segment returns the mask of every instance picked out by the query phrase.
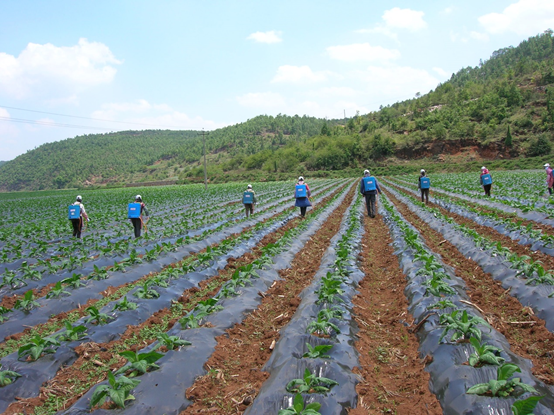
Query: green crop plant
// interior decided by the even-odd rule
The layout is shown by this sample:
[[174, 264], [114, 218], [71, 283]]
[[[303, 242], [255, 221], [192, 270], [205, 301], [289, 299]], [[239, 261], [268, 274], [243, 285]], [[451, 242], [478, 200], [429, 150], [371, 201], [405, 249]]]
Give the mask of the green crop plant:
[[465, 393], [497, 397], [507, 397], [513, 395], [517, 388], [524, 392], [534, 393], [538, 393], [533, 387], [521, 382], [520, 378], [514, 378], [510, 379], [514, 373], [522, 371], [517, 365], [510, 363], [505, 363], [497, 369], [497, 379], [492, 379], [487, 383], [483, 383], [477, 384], [469, 388]]
[[334, 324], [329, 321], [328, 320], [318, 316], [317, 320], [310, 322], [307, 327], [306, 331], [311, 334], [318, 333], [316, 334], [326, 335], [330, 334], [331, 329], [335, 331], [338, 335], [340, 333], [340, 329]]
[[190, 345], [192, 344], [191, 342], [184, 340], [174, 335], [169, 335], [166, 333], [161, 333], [156, 337], [159, 342], [158, 347], [165, 346], [169, 350], [173, 350], [178, 347]]
[[3, 286], [8, 286], [12, 289], [14, 289], [28, 285], [23, 280], [17, 277], [16, 278], [16, 273], [13, 271], [9, 271], [6, 267], [4, 272], [2, 281], [0, 284], [0, 288], [5, 287]]
[[51, 337], [41, 337], [40, 335], [36, 335], [36, 336], [30, 339], [29, 343], [22, 346], [18, 349], [18, 359], [26, 359], [30, 358], [30, 360], [35, 361], [40, 358], [44, 354], [48, 354], [55, 353], [56, 349], [60, 344], [57, 338]]
[[160, 367], [155, 362], [161, 358], [163, 354], [153, 351], [146, 353], [137, 353], [128, 349], [128, 351], [120, 352], [119, 355], [127, 359], [128, 363], [115, 372], [116, 375], [125, 373], [130, 378], [143, 374], [152, 369], [157, 369]]
[[93, 265], [94, 271], [89, 275], [88, 279], [94, 279], [99, 280], [108, 278], [108, 272], [105, 268], [101, 268], [96, 265]]
[[332, 348], [334, 346], [330, 345], [318, 345], [313, 347], [308, 343], [306, 343], [308, 350], [302, 357], [306, 358], [310, 358], [317, 359], [315, 358], [327, 359], [331, 357], [325, 353], [329, 352]]
[[440, 316], [440, 324], [446, 326], [439, 339], [439, 344], [450, 330], [454, 332], [450, 340], [451, 342], [463, 340], [468, 340], [472, 336], [481, 341], [481, 330], [477, 327], [478, 323], [489, 327], [486, 321], [479, 317], [473, 316], [468, 316], [466, 309], [460, 315], [460, 310], [456, 310], [449, 314], [444, 314]]
[[554, 285], [554, 277], [551, 273], [546, 271], [541, 265], [537, 265], [536, 267], [535, 265], [535, 271], [537, 275], [536, 277], [530, 277], [526, 283], [526, 285], [535, 284], [541, 284]]
[[457, 306], [451, 301], [447, 299], [443, 300], [440, 300], [435, 303], [434, 304], [427, 307], [428, 310], [433, 309], [440, 309], [453, 308], [457, 308]]
[[138, 306], [136, 303], [128, 301], [127, 297], [125, 296], [124, 296], [123, 300], [118, 303], [115, 304], [112, 310], [113, 311], [119, 310], [120, 311], [135, 310]]
[[427, 290], [430, 294], [435, 296], [440, 297], [444, 295], [453, 295], [457, 293], [448, 283], [443, 280], [442, 275], [444, 273], [435, 273], [433, 270], [431, 273], [432, 275], [430, 279], [424, 282], [424, 285], [427, 286]]
[[152, 288], [150, 288], [151, 283], [153, 282], [147, 280], [147, 281], [142, 284], [135, 292], [134, 294], [137, 298], [142, 299], [150, 299], [157, 298], [161, 295], [160, 294]]
[[495, 365], [499, 366], [506, 360], [500, 356], [501, 349], [494, 346], [485, 344], [481, 344], [475, 337], [471, 337], [469, 340], [475, 351], [469, 357], [468, 362], [470, 366], [475, 367], [480, 367], [484, 365]]
[[105, 314], [100, 312], [95, 306], [90, 306], [86, 308], [86, 312], [91, 316], [87, 318], [86, 323], [92, 323], [98, 325], [102, 325], [107, 323], [110, 318], [109, 316]]
[[179, 321], [183, 329], [191, 328], [191, 329], [200, 327], [200, 321], [201, 319], [196, 317], [194, 314], [189, 314], [189, 315], [182, 317]]
[[167, 288], [169, 286], [169, 282], [168, 281], [169, 277], [161, 274], [156, 276], [151, 279], [152, 284], [163, 288]]
[[14, 371], [6, 370], [1, 370], [1, 364], [0, 367], [0, 387], [3, 387], [13, 383], [17, 378], [21, 376], [20, 374]]
[[317, 402], [313, 402], [306, 405], [304, 403], [302, 395], [298, 393], [294, 396], [293, 405], [286, 409], [279, 410], [278, 415], [322, 415], [317, 411], [321, 408], [321, 404]]
[[34, 291], [30, 290], [26, 292], [25, 293], [22, 299], [21, 298], [17, 300], [14, 306], [15, 309], [19, 309], [28, 312], [34, 308], [40, 306], [40, 305], [36, 300], [35, 302], [35, 297], [33, 292]]
[[3, 306], [0, 306], [0, 323], [2, 323], [8, 319], [7, 314], [8, 313], [12, 311], [12, 310]]
[[42, 276], [41, 272], [30, 266], [27, 261], [23, 261], [21, 265], [20, 264], [20, 268], [23, 273], [23, 275], [24, 279], [41, 280]]
[[90, 400], [90, 407], [91, 409], [98, 405], [99, 406], [103, 405], [108, 397], [120, 408], [124, 408], [126, 400], [135, 400], [134, 396], [130, 394], [131, 390], [137, 386], [141, 381], [137, 379], [130, 379], [124, 376], [120, 376], [116, 379], [112, 373], [108, 372], [108, 385], [101, 385], [97, 386]]
[[534, 415], [534, 410], [540, 399], [541, 399], [545, 396], [529, 396], [528, 398], [521, 400], [515, 401], [511, 408], [514, 415]]
[[332, 387], [339, 384], [335, 381], [324, 377], [317, 377], [314, 373], [313, 375], [307, 367], [304, 372], [303, 378], [294, 379], [287, 384], [285, 388], [288, 392], [293, 393], [325, 393], [329, 392]]
[[81, 278], [80, 274], [73, 273], [71, 277], [62, 280], [61, 282], [70, 286], [75, 289], [85, 285]]
[[216, 303], [219, 301], [215, 298], [210, 298], [210, 299], [199, 301], [194, 310], [193, 310], [196, 317], [199, 320], [214, 312], [219, 311], [224, 308]]
[[71, 322], [66, 321], [64, 324], [66, 329], [65, 331], [61, 333], [59, 339], [66, 341], [76, 341], [82, 339], [86, 334], [86, 327], [82, 325], [72, 326]]
[[46, 298], [54, 298], [58, 297], [63, 294], [70, 294], [67, 290], [66, 292], [60, 281], [58, 281], [51, 289], [46, 296]]
[[[126, 259], [122, 261], [125, 264], [130, 265], [143, 263], [141, 257], [137, 254], [136, 249], [132, 249], [129, 254], [129, 258]], [[125, 248], [123, 252], [127, 251], [126, 250], [126, 248]]]
[[329, 320], [333, 318], [340, 319], [342, 319], [342, 315], [345, 311], [336, 306], [333, 306], [335, 307], [321, 309], [318, 314], [318, 318], [320, 317], [323, 319]]
[[118, 263], [114, 261], [114, 263], [110, 270], [111, 271], [125, 271], [125, 265], [123, 262], [119, 263]]

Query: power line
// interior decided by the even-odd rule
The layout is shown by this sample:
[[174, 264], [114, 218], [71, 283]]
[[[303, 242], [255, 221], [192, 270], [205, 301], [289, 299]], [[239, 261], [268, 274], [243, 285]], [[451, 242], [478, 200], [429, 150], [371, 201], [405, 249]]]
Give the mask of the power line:
[[102, 119], [87, 117], [79, 116], [64, 114], [49, 112], [34, 110], [8, 106], [0, 105], [0, 108], [4, 108], [16, 110], [36, 113], [43, 114], [60, 116], [74, 118], [90, 120], [106, 122], [118, 123], [123, 124], [138, 125], [154, 127], [174, 128], [176, 127], [170, 127], [151, 124], [133, 122], [129, 122], [113, 120]]
[[53, 122], [46, 121], [32, 120], [15, 118], [7, 117], [0, 116], [0, 121], [4, 121], [20, 123], [36, 125], [49, 126], [57, 127], [74, 128], [83, 128], [99, 130], [107, 131], [111, 131], [114, 129], [107, 129], [109, 128], [87, 126], [79, 125], [65, 124]]

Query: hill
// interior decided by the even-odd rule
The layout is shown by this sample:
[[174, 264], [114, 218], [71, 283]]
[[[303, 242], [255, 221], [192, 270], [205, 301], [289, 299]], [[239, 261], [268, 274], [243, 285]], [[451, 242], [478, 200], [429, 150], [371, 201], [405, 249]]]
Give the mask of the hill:
[[[211, 181], [239, 179], [282, 179], [298, 174], [325, 175], [334, 174], [357, 174], [360, 167], [370, 165], [379, 172], [411, 171], [422, 165], [436, 164], [436, 169], [465, 168], [483, 160], [503, 160], [538, 156], [549, 157], [554, 127], [554, 42], [551, 30], [523, 41], [520, 45], [497, 50], [488, 60], [474, 67], [462, 68], [447, 81], [428, 93], [384, 107], [378, 111], [341, 120], [325, 120], [304, 116], [259, 116], [242, 123], [212, 131], [205, 137], [208, 156], [208, 175]], [[199, 131], [128, 131], [117, 133], [81, 136], [41, 146], [0, 166], [0, 190], [59, 188], [167, 180], [186, 182], [203, 180], [203, 143]]]

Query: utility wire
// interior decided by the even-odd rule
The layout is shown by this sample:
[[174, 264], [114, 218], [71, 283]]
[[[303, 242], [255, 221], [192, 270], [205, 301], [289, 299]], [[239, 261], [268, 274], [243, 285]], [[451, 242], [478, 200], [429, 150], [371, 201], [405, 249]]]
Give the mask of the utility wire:
[[98, 127], [87, 126], [67, 124], [45, 121], [31, 120], [15, 118], [5, 117], [0, 116], [0, 121], [5, 121], [21, 123], [28, 124], [48, 126], [58, 127], [77, 128], [83, 128], [99, 130], [108, 131], [112, 131], [113, 129]]

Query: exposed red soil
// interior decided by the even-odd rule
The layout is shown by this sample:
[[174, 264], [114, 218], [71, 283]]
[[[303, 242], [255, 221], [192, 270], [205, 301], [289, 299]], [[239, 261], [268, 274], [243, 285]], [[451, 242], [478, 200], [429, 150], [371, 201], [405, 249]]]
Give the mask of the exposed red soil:
[[533, 364], [532, 373], [547, 384], [554, 384], [554, 366], [552, 358], [552, 346], [554, 342], [554, 334], [546, 329], [544, 320], [535, 316], [529, 307], [523, 307], [521, 303], [504, 289], [499, 282], [493, 279], [489, 273], [485, 273], [474, 261], [465, 257], [449, 241], [445, 240], [441, 234], [433, 230], [396, 198], [387, 193], [402, 215], [420, 231], [425, 242], [433, 252], [440, 254], [444, 262], [454, 268], [457, 276], [463, 279], [467, 287], [467, 292], [474, 306], [481, 311], [491, 326], [504, 335], [507, 339], [514, 353], [531, 360]]
[[363, 378], [356, 388], [358, 395], [358, 407], [349, 411], [352, 415], [394, 413], [400, 415], [407, 414], [442, 414], [442, 410], [436, 396], [429, 391], [429, 375], [424, 369], [424, 363], [419, 357], [417, 338], [407, 325], [414, 320], [407, 310], [408, 303], [404, 295], [406, 280], [391, 245], [392, 241], [387, 227], [379, 215], [374, 219], [365, 218], [365, 233], [362, 244], [362, 252], [359, 257], [365, 277], [358, 287], [359, 294], [354, 298], [354, 316], [359, 328], [355, 345], [359, 353], [360, 367], [354, 370]]
[[345, 202], [336, 209], [316, 233], [296, 255], [290, 267], [279, 272], [282, 280], [276, 281], [264, 295], [260, 306], [241, 323], [226, 331], [224, 335], [218, 337], [215, 351], [206, 364], [209, 373], [197, 379], [193, 386], [186, 391], [187, 398], [195, 402], [180, 415], [203, 413], [207, 412], [215, 414], [241, 414], [255, 398], [262, 384], [270, 375], [261, 370], [271, 355], [270, 345], [279, 339], [279, 330], [289, 322], [300, 303], [299, 295], [304, 288], [309, 285], [320, 266], [322, 257], [328, 246], [331, 238], [338, 230], [344, 213], [354, 195], [356, 187], [352, 186]]

